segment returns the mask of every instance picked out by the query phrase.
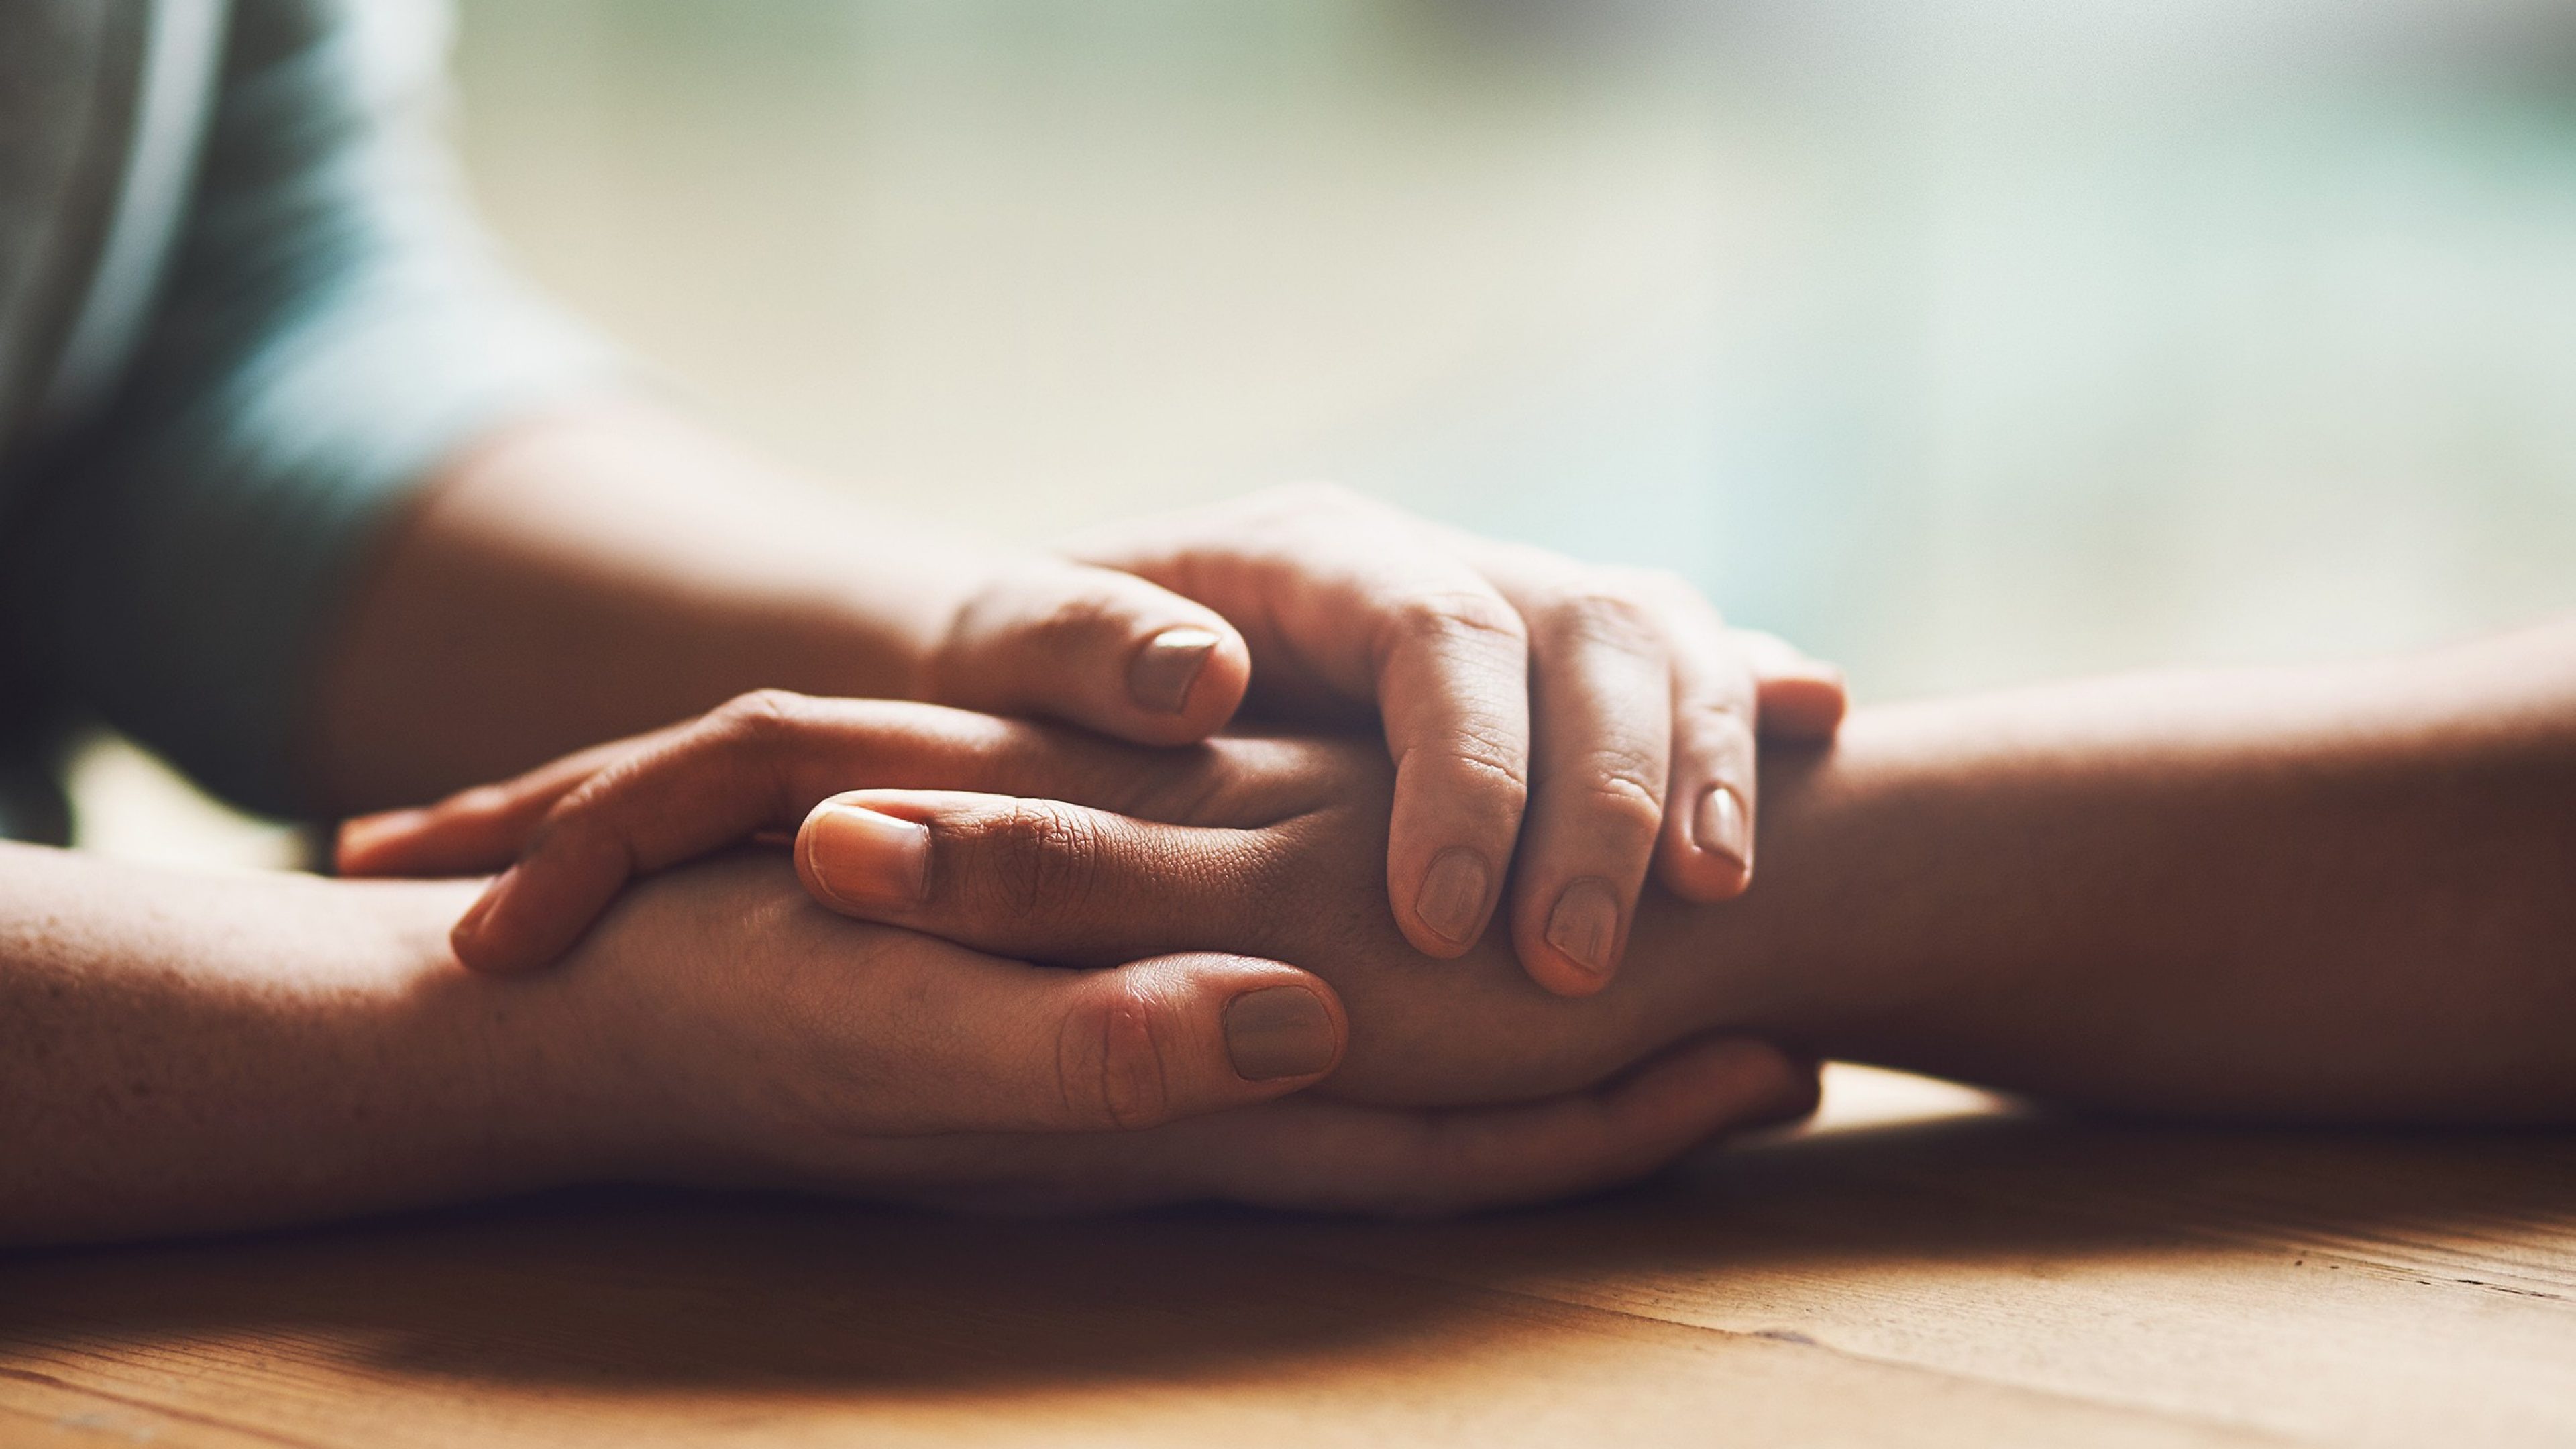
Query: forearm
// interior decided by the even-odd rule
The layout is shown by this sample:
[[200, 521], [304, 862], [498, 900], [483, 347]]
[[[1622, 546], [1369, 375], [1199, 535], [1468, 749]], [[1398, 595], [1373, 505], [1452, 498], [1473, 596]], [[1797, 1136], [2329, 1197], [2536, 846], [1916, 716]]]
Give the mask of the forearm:
[[1652, 949], [1709, 962], [1739, 1004], [1719, 1010], [1815, 1049], [2120, 1110], [2339, 1120], [2576, 1121], [2576, 630], [2563, 626], [2407, 660], [2309, 670], [2136, 677], [1861, 713], [1828, 759], [1784, 759], [1765, 773], [1761, 885], [1738, 905], [1660, 916]]
[[447, 958], [442, 935], [465, 895], [453, 886], [344, 884], [288, 875], [217, 875], [148, 871], [52, 850], [0, 845], [0, 1163], [0, 1243], [52, 1242], [232, 1229], [444, 1201], [543, 1185], [600, 1166], [597, 1134], [567, 1130], [585, 1099], [562, 1054], [537, 1050], [539, 1023]]
[[890, 523], [682, 422], [637, 404], [603, 402], [518, 425], [451, 463], [377, 557], [325, 668], [315, 728], [322, 796], [343, 811], [419, 802], [467, 785], [507, 776], [570, 750], [681, 719], [752, 687], [775, 686], [833, 695], [918, 697], [925, 658], [991, 557], [922, 528]]

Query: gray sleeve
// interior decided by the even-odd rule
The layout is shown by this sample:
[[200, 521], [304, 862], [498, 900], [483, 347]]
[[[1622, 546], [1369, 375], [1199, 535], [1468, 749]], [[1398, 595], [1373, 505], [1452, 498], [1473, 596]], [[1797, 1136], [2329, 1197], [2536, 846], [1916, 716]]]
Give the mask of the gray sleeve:
[[415, 484], [445, 456], [509, 418], [605, 381], [619, 369], [607, 350], [517, 286], [468, 218], [439, 135], [447, 20], [441, 6], [409, 0], [236, 0], [195, 193], [140, 350], [106, 408], [48, 463], [5, 564], [14, 610], [70, 692], [219, 792], [251, 807], [288, 814], [309, 807], [297, 736], [313, 705], [315, 668], [367, 552]]

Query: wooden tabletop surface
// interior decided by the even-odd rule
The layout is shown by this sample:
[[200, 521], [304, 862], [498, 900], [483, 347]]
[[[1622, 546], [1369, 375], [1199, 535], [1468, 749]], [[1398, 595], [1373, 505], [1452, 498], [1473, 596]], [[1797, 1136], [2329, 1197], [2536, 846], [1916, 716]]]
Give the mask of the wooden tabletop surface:
[[337, 1445], [1323, 1444], [2576, 1444], [2576, 1137], [2186, 1132], [2071, 1123], [1998, 1110], [1951, 1088], [1838, 1067], [1820, 1127], [1697, 1163], [1673, 1183], [1560, 1209], [1406, 1226], [1203, 1211], [1044, 1224], [959, 1220], [805, 1200], [582, 1195], [223, 1242], [0, 1258], [0, 1444]]

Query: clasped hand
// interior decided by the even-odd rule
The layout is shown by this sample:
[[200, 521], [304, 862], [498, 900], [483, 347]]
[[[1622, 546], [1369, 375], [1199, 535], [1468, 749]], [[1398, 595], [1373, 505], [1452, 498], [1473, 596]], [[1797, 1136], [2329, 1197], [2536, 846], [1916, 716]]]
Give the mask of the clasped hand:
[[[1149, 526], [1123, 561], [1212, 600], [1228, 623], [1181, 690], [1209, 729], [1226, 722], [1254, 670], [1276, 716], [1327, 718], [1355, 698], [1380, 704], [1388, 747], [1348, 737], [1241, 732], [1160, 750], [938, 706], [757, 692], [702, 718], [344, 832], [341, 866], [353, 875], [503, 872], [459, 923], [454, 944], [468, 965], [517, 972], [569, 957], [526, 988], [564, 1003], [588, 1051], [668, 1130], [651, 1155], [684, 1175], [829, 1183], [885, 1195], [1083, 1206], [1211, 1196], [1306, 1207], [1440, 1210], [1561, 1195], [1638, 1175], [1719, 1131], [1800, 1114], [1813, 1102], [1813, 1069], [1753, 1041], [1694, 1038], [1705, 983], [1653, 961], [1613, 982], [1649, 867], [1674, 894], [1705, 901], [1741, 890], [1750, 871], [1753, 723], [1813, 738], [1841, 713], [1839, 683], [1773, 641], [1725, 633], [1705, 605], [1665, 581], [1587, 571], [1533, 551], [1457, 541], [1448, 555], [1386, 530], [1246, 529], [1224, 517]], [[1470, 855], [1479, 881], [1443, 904], [1442, 865]], [[1511, 862], [1509, 923], [1485, 930], [1501, 872]], [[1127, 657], [1129, 675], [1162, 667], [1160, 633]], [[777, 854], [727, 848], [792, 835], [795, 880]], [[1317, 503], [1302, 494], [1268, 518], [1313, 519]]]

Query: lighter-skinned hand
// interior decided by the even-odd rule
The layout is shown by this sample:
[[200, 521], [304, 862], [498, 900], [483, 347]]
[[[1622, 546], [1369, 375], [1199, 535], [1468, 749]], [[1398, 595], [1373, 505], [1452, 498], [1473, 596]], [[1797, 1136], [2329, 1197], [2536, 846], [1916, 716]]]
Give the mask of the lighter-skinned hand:
[[[1421, 953], [1448, 959], [1469, 953], [1508, 896], [1508, 933], [1533, 981], [1564, 996], [1600, 991], [1616, 973], [1648, 875], [1685, 900], [1717, 900], [1744, 890], [1754, 869], [1756, 732], [1795, 742], [1829, 738], [1846, 705], [1839, 673], [1764, 635], [1727, 629], [1697, 592], [1669, 574], [1595, 566], [1442, 528], [1339, 489], [1308, 486], [1093, 532], [1069, 546], [1079, 561], [1018, 562], [965, 589], [921, 669], [920, 695], [965, 708], [1066, 719], [1139, 744], [1177, 745], [1207, 738], [1237, 717], [1342, 724], [1374, 720], [1396, 772], [1381, 878], [1397, 926]], [[353, 821], [339, 863], [351, 875], [496, 870], [540, 846], [559, 820], [522, 808], [537, 799], [576, 815], [649, 770], [698, 769], [766, 728], [737, 708], [695, 738], [722, 737], [723, 750], [675, 748], [671, 731], [577, 755], [505, 787], [507, 804], [478, 789], [431, 808]], [[558, 955], [576, 930], [513, 925], [525, 903], [485, 903], [500, 928], [459, 934], [459, 954], [479, 970], [527, 970]], [[911, 783], [974, 787], [980, 776], [935, 780], [898, 763], [898, 778], [863, 772], [824, 782], [831, 788]], [[737, 821], [744, 812], [710, 801], [707, 821]], [[902, 755], [899, 748], [845, 761], [872, 768]], [[522, 828], [515, 838], [485, 828], [503, 815]], [[699, 828], [700, 850], [734, 838]]]

